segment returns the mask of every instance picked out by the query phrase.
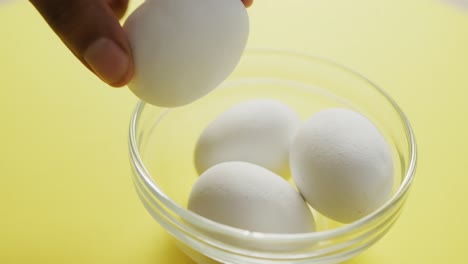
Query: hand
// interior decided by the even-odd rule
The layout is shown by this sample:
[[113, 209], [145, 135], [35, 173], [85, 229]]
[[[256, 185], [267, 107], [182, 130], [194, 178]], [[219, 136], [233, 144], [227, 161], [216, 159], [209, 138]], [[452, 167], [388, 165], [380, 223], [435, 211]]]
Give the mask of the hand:
[[[55, 32], [65, 44], [82, 63], [102, 80], [112, 86], [117, 87], [123, 86], [129, 82], [133, 74], [133, 63], [130, 46], [127, 37], [118, 20], [125, 14], [128, 4], [128, 0], [29, 0], [36, 8]], [[254, 0], [242, 0], [246, 7], [250, 6]]]

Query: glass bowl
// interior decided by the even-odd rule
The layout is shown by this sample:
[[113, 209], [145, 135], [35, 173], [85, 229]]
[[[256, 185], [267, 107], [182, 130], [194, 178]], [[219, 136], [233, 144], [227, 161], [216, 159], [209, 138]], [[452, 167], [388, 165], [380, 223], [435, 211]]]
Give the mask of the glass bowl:
[[[372, 245], [388, 232], [400, 215], [414, 177], [416, 161], [416, 146], [414, 136], [408, 120], [394, 101], [376, 85], [355, 71], [326, 59], [315, 57], [300, 52], [264, 49], [254, 49], [246, 51], [237, 68], [228, 79], [210, 94], [186, 106], [170, 109], [161, 108], [139, 102], [130, 123], [129, 148], [134, 175], [133, 180], [138, 194], [143, 204], [156, 221], [172, 235], [180, 248], [196, 262], [201, 264], [210, 263], [263, 264], [278, 263], [339, 263], [360, 253]], [[331, 107], [344, 107], [358, 111], [373, 121], [386, 138], [392, 149], [395, 172], [395, 182], [392, 198], [377, 210], [358, 221], [345, 225], [337, 223], [313, 211], [316, 220], [317, 232], [300, 234], [266, 234], [237, 229], [214, 222], [188, 211], [186, 207], [191, 188], [198, 176], [194, 166], [193, 155], [196, 142], [201, 132], [216, 116], [237, 103], [254, 98], [269, 98], [281, 101], [289, 105], [305, 120], [317, 111]]]

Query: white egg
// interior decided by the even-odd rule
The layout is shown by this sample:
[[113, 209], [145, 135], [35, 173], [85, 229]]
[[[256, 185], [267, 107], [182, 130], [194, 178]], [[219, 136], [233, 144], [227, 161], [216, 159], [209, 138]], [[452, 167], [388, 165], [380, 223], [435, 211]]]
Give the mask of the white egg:
[[293, 178], [301, 194], [312, 207], [326, 216], [339, 222], [348, 223], [363, 217], [372, 212], [385, 203], [391, 194], [393, 183], [393, 167], [391, 151], [389, 146], [380, 131], [364, 116], [356, 112], [346, 109], [334, 108], [321, 111], [314, 115], [302, 125], [294, 139], [291, 150], [290, 159]]
[[188, 209], [206, 218], [229, 226], [251, 231], [269, 233], [303, 233], [315, 231], [315, 225], [313, 217], [306, 203], [297, 191], [285, 179], [262, 167], [244, 162], [225, 162], [213, 166], [200, 176], [193, 187], [189, 200]]
[[300, 124], [300, 120], [296, 113], [286, 105], [276, 100], [264, 99], [255, 99], [238, 104], [224, 112], [208, 125], [201, 135], [197, 143], [195, 151], [195, 163], [197, 170], [200, 174], [210, 167], [221, 162], [232, 161], [243, 161], [253, 163], [264, 167], [282, 176], [289, 175], [289, 150], [292, 139], [296, 131]]
[[205, 95], [218, 86], [234, 69], [238, 63], [245, 47], [248, 36], [249, 22], [247, 11], [240, 0], [150, 0], [145, 2], [132, 13], [124, 24], [132, 48], [135, 65], [135, 74], [128, 86], [136, 96], [150, 104], [165, 107], [175, 107], [187, 104]]

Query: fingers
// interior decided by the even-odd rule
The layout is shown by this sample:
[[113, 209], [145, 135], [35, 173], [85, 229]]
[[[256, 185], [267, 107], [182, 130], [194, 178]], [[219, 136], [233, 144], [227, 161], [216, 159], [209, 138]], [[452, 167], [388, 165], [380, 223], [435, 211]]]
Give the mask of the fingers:
[[118, 16], [122, 16], [126, 11], [128, 0], [30, 0], [52, 28], [76, 57], [106, 83], [116, 87], [125, 85], [130, 79], [133, 73], [133, 65], [130, 48], [127, 37], [118, 21]]
[[119, 19], [122, 18], [127, 10], [129, 0], [105, 0], [114, 12], [114, 13]]
[[[117, 87], [123, 86], [129, 82], [133, 74], [133, 62], [130, 48], [127, 37], [118, 21], [126, 12], [128, 4], [128, 0], [30, 0], [52, 28], [66, 45], [82, 63], [97, 75], [101, 79], [110, 85]], [[241, 0], [247, 8], [252, 4], [253, 0]]]
[[253, 1], [254, 0], [242, 0], [242, 1], [246, 7], [250, 7], [252, 5]]

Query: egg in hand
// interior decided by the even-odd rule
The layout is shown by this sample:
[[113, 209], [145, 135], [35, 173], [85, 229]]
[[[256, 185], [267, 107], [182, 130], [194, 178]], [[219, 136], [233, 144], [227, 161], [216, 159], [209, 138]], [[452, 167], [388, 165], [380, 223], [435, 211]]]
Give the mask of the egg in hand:
[[246, 9], [240, 0], [147, 0], [130, 15], [124, 25], [133, 53], [135, 68], [134, 76], [128, 85], [130, 89], [137, 97], [150, 104], [163, 107], [175, 107], [187, 104], [205, 95], [215, 88], [230, 75], [239, 62], [247, 41], [249, 29], [249, 19]]

